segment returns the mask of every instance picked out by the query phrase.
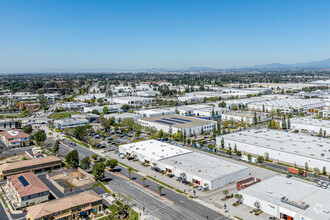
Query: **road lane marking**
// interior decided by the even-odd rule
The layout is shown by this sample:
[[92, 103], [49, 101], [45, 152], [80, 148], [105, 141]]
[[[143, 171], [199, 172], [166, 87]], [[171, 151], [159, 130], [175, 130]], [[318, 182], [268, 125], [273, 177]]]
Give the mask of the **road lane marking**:
[[112, 172], [111, 171], [107, 171], [110, 173], [121, 177], [126, 179], [135, 184], [151, 192], [159, 197], [163, 198], [164, 199], [173, 204], [174, 202], [166, 198], [151, 190], [145, 187], [144, 187], [140, 184], [136, 182], [121, 174]]

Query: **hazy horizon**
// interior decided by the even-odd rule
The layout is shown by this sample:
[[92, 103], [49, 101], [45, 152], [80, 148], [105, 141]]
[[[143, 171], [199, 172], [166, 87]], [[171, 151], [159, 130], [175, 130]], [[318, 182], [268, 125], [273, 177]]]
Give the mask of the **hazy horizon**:
[[330, 6], [329, 1], [263, 1], [212, 1], [158, 1], [136, 0], [110, 1], [63, 1], [44, 1], [40, 0], [28, 1], [21, 0], [13, 1], [0, 0], [0, 73], [41, 72], [64, 72], [133, 71], [139, 69], [164, 68], [169, 69], [182, 69], [192, 67], [206, 67], [223, 69], [236, 68], [273, 63], [290, 64], [323, 60], [330, 58], [330, 45], [328, 41], [330, 21], [330, 14], [326, 11]]

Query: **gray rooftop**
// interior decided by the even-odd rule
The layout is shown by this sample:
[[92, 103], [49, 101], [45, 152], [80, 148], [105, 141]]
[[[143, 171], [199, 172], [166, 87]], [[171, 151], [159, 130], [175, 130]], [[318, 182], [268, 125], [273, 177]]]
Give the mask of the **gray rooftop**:
[[212, 181], [213, 180], [245, 169], [249, 169], [247, 167], [232, 163], [221, 158], [210, 155], [205, 154], [196, 152], [191, 152], [193, 153], [189, 153], [176, 156], [160, 160], [159, 162], [173, 166], [188, 173], [204, 179]]
[[313, 119], [311, 118], [291, 118], [290, 121], [291, 123], [295, 123], [299, 124], [315, 126], [323, 128], [330, 128], [330, 120]]
[[177, 115], [175, 114], [173, 115], [165, 115], [153, 117], [148, 117], [142, 118], [139, 120], [144, 121], [151, 122], [160, 124], [168, 126], [171, 126], [176, 128], [183, 129], [191, 127], [201, 126], [213, 124], [217, 124], [216, 123], [215, 121], [201, 119], [190, 117]]
[[330, 140], [325, 138], [285, 132], [276, 130], [260, 129], [262, 130], [253, 130], [243, 131], [235, 133], [224, 135], [224, 139], [228, 139], [234, 141], [253, 145], [293, 154], [300, 155], [312, 158], [315, 158], [319, 160], [330, 161]]
[[[288, 179], [282, 176], [276, 176], [246, 188], [240, 192], [245, 193], [264, 201], [283, 207], [301, 214], [312, 219], [330, 219], [330, 205], [329, 201], [330, 195], [330, 190], [325, 189], [293, 179]], [[305, 210], [299, 208], [287, 203], [281, 202], [281, 198], [286, 197], [290, 201], [294, 202], [299, 205], [305, 204], [310, 206]]]
[[273, 107], [294, 108], [302, 108], [307, 107], [310, 105], [311, 105], [324, 102], [324, 106], [325, 105], [325, 101], [324, 100], [316, 99], [297, 99], [290, 98], [286, 99], [283, 99], [267, 101], [255, 103], [253, 104], [260, 105], [261, 105]]

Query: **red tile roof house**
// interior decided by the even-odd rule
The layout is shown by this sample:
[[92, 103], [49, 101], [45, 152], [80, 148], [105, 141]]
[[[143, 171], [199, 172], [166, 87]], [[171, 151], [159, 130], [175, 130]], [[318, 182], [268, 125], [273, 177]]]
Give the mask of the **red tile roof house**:
[[1, 140], [7, 147], [11, 149], [14, 148], [18, 148], [24, 146], [28, 146], [30, 143], [30, 135], [24, 133], [22, 129], [13, 129], [15, 130], [4, 131], [0, 132], [0, 136]]
[[7, 177], [7, 183], [4, 188], [7, 196], [12, 203], [13, 207], [17, 209], [18, 208], [36, 204], [41, 203], [49, 199], [49, 189], [32, 171], [24, 173], [13, 175]]

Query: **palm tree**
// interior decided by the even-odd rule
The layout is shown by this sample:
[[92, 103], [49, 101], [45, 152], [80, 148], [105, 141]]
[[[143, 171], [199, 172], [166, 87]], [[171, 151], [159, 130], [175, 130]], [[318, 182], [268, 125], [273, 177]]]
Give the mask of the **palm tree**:
[[261, 210], [260, 209], [260, 205], [261, 206], [259, 201], [255, 201], [254, 206], [255, 206], [257, 211]]
[[226, 197], [227, 199], [229, 192], [228, 190], [224, 190], [223, 193], [225, 195], [225, 199]]
[[128, 170], [128, 172], [127, 172], [129, 176], [129, 179], [131, 179], [131, 175], [133, 172], [133, 168], [129, 167]]
[[163, 186], [158, 186], [158, 188], [160, 196], [162, 195], [161, 190], [162, 192]]
[[143, 183], [143, 187], [145, 187], [145, 180], [148, 178], [144, 177], [141, 179]]

